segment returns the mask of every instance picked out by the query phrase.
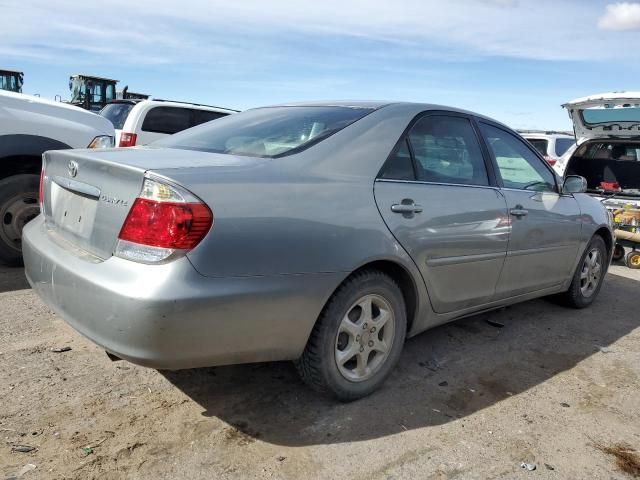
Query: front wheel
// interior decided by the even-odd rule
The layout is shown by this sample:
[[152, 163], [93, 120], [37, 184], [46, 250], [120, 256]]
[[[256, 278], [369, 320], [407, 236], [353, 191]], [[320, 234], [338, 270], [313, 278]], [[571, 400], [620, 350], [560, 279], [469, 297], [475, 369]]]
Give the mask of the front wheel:
[[296, 362], [296, 366], [303, 380], [315, 390], [329, 393], [341, 401], [351, 401], [368, 395], [380, 387], [398, 361], [405, 340], [407, 323], [404, 299], [396, 281], [380, 271], [371, 270], [352, 275], [331, 297], [314, 327], [302, 356]]
[[601, 288], [607, 268], [608, 253], [603, 239], [599, 236], [594, 236], [588, 245], [579, 263], [569, 288], [563, 295], [565, 302], [570, 306], [577, 308], [584, 308], [590, 305], [596, 298]]

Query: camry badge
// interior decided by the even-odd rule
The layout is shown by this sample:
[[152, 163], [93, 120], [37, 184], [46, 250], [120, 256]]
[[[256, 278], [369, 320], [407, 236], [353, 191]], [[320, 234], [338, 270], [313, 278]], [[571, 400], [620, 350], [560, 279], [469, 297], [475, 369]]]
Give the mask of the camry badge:
[[75, 160], [70, 160], [68, 163], [68, 170], [69, 174], [72, 178], [77, 176], [78, 170], [78, 164]]

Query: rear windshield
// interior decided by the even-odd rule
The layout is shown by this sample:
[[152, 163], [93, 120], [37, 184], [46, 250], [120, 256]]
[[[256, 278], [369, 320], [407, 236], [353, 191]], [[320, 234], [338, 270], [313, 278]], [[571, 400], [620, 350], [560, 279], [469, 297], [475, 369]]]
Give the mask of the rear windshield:
[[640, 121], [640, 107], [636, 105], [625, 105], [623, 106], [619, 106], [607, 108], [595, 108], [585, 109], [581, 111], [584, 122], [587, 125], [594, 125], [603, 123], [618, 122], [636, 122]]
[[99, 113], [102, 116], [106, 118], [111, 121], [115, 129], [122, 129], [129, 113], [134, 106], [134, 104], [130, 103], [112, 103], [105, 106]]
[[544, 139], [536, 139], [530, 138], [532, 139], [527, 139], [529, 143], [530, 143], [535, 147], [538, 152], [544, 156], [548, 155], [547, 150], [548, 144], [548, 140]]
[[298, 107], [272, 107], [249, 110], [208, 123], [154, 143], [157, 146], [258, 157], [275, 158], [299, 152], [319, 142], [365, 116], [374, 110], [369, 108], [333, 106], [302, 106]]
[[561, 157], [575, 142], [573, 138], [556, 138], [555, 144], [555, 148], [556, 156]]

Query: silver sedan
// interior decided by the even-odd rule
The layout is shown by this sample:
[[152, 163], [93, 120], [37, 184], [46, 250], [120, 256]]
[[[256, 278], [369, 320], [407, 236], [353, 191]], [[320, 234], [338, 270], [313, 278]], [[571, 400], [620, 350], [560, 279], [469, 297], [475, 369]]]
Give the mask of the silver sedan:
[[38, 294], [71, 325], [114, 356], [149, 367], [175, 369], [259, 361], [294, 360], [305, 382], [342, 400], [358, 399], [378, 388], [398, 361], [405, 339], [444, 322], [542, 296], [559, 295], [568, 305], [580, 308], [590, 305], [598, 294], [610, 260], [613, 241], [610, 218], [600, 203], [587, 195], [582, 177], [559, 179], [527, 141], [502, 124], [470, 112], [428, 104], [341, 102], [258, 108], [201, 125], [148, 147], [97, 151], [53, 151], [45, 154], [41, 184], [42, 214], [25, 227], [23, 245], [27, 277]]

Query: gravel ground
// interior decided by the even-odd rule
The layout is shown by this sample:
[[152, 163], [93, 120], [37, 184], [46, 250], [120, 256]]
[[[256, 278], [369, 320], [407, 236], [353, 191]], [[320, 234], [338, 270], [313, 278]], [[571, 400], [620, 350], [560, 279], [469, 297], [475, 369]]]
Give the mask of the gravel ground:
[[[20, 270], [0, 267], [0, 438], [0, 478], [149, 479], [303, 478], [400, 479], [482, 479], [493, 478], [598, 479], [625, 478], [612, 459], [593, 447], [593, 441], [609, 445], [622, 441], [640, 450], [640, 272], [614, 266], [595, 305], [577, 312], [541, 299], [440, 327], [407, 341], [400, 364], [382, 390], [367, 399], [343, 405], [313, 394], [299, 381], [290, 363], [233, 366], [163, 373], [122, 362], [111, 362], [98, 347], [83, 338], [45, 307], [27, 286]], [[521, 461], [537, 465], [535, 472], [522, 469]], [[31, 452], [11, 451], [20, 445], [35, 447]], [[70, 351], [55, 353], [51, 348], [72, 347]], [[504, 324], [502, 328], [488, 324], [487, 320]]]

